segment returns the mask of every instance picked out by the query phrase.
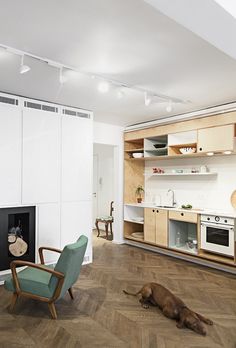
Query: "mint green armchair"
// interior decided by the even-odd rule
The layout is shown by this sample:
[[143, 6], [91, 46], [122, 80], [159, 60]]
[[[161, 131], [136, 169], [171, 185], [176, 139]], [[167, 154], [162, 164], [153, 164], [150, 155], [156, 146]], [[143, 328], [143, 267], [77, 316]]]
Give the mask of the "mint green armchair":
[[[35, 299], [48, 303], [49, 309], [53, 319], [57, 319], [57, 315], [55, 305], [55, 301], [63, 297], [68, 290], [71, 298], [73, 299], [72, 286], [77, 280], [79, 275], [87, 245], [89, 239], [83, 235], [73, 244], [71, 244], [64, 247], [63, 251], [54, 248], [42, 247], [39, 248], [39, 253], [41, 264], [35, 264], [31, 262], [17, 260], [11, 261], [11, 266], [12, 276], [5, 280], [4, 287], [13, 293], [10, 309], [12, 311], [19, 296], [29, 297]], [[43, 251], [46, 250], [61, 253], [55, 268], [51, 266], [45, 266], [44, 263]], [[15, 268], [18, 266], [27, 266], [25, 269], [17, 273]]]

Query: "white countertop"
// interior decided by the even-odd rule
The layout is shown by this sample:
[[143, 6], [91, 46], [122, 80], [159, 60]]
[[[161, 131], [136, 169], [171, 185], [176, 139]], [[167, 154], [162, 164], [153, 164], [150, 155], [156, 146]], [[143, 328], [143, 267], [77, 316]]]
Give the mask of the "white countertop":
[[126, 204], [123, 205], [127, 206], [131, 206], [135, 207], [159, 209], [168, 210], [178, 211], [185, 212], [190, 212], [199, 214], [210, 215], [216, 215], [226, 217], [236, 218], [236, 210], [234, 211], [225, 211], [213, 209], [200, 209], [196, 208], [190, 209], [183, 209], [179, 207], [169, 208], [171, 207], [164, 207], [158, 206], [152, 203], [147, 203], [143, 202], [145, 203], [140, 203]]

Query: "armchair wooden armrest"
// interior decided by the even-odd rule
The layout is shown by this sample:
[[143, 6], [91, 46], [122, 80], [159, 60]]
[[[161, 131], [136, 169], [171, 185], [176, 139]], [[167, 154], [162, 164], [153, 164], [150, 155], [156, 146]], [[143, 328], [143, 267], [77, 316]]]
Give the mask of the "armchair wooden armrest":
[[19, 283], [18, 276], [17, 278], [16, 266], [26, 266], [34, 268], [50, 273], [58, 278], [59, 282], [55, 292], [53, 297], [55, 297], [55, 293], [58, 291], [56, 290], [61, 290], [62, 285], [64, 280], [64, 274], [60, 272], [54, 270], [50, 268], [27, 261], [19, 260], [15, 260], [11, 262], [10, 266], [12, 274], [14, 285], [15, 285], [16, 293], [20, 293], [21, 291]]
[[48, 247], [39, 247], [39, 249], [38, 250], [41, 264], [43, 265], [45, 264], [44, 261], [43, 250], [46, 250], [59, 253], [62, 253], [62, 250], [54, 248]]

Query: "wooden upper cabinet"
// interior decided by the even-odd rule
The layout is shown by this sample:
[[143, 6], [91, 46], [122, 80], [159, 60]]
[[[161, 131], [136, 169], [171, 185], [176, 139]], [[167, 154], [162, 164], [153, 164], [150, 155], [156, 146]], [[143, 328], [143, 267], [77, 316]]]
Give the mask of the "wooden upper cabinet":
[[144, 211], [144, 240], [151, 243], [166, 247], [168, 246], [168, 211], [166, 210], [162, 210], [149, 208], [145, 208]]
[[216, 127], [207, 128], [198, 130], [198, 144], [197, 148], [198, 152], [211, 152], [230, 151], [234, 151], [235, 147], [235, 126], [236, 125], [232, 124], [231, 125], [227, 125]]

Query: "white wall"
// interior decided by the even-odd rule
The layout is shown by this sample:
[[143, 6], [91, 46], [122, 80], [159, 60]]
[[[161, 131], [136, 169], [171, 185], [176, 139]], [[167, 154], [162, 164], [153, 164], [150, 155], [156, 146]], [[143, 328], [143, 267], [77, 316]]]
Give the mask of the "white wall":
[[93, 151], [94, 155], [97, 155], [98, 160], [97, 181], [97, 216], [109, 215], [110, 206], [110, 202], [114, 199], [114, 146], [101, 144], [94, 144]]
[[146, 163], [145, 172], [151, 172], [153, 167], [158, 167], [162, 168], [166, 171], [170, 171], [173, 169], [189, 169], [194, 168], [198, 169], [202, 165], [207, 165], [207, 166], [211, 172], [216, 172], [217, 176], [180, 176], [178, 177], [174, 176], [152, 177], [150, 178], [146, 177], [145, 188], [146, 186], [146, 201], [153, 201], [156, 194], [161, 194], [162, 198], [162, 201], [164, 201], [168, 189], [174, 189], [176, 199], [178, 205], [185, 204], [190, 204], [197, 208], [217, 209], [231, 212], [235, 211], [231, 205], [230, 200], [231, 193], [236, 189], [236, 155], [225, 156], [204, 157], [183, 159], [155, 161]]
[[123, 134], [124, 128], [122, 127], [98, 122], [94, 122], [94, 133], [93, 142], [97, 144], [101, 144], [112, 145], [114, 146], [114, 188], [115, 186], [114, 195], [114, 223], [113, 227], [114, 233], [113, 243], [123, 243], [123, 163], [124, 159], [123, 144]]

